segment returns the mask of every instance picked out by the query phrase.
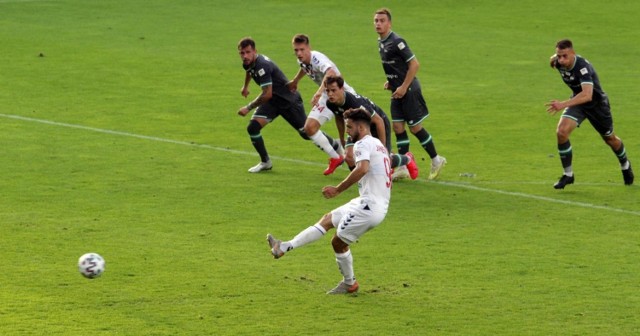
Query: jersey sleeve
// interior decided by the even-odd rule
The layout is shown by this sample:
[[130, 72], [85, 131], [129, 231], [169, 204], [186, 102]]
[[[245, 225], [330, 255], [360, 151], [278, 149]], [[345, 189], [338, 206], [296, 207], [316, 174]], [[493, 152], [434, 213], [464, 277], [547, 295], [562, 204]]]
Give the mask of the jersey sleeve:
[[416, 57], [409, 47], [407, 43], [403, 38], [400, 38], [395, 41], [394, 42], [398, 53], [405, 62], [407, 63]]
[[256, 83], [261, 87], [269, 86], [273, 84], [272, 73], [272, 64], [269, 62], [262, 62], [256, 65], [255, 78]]
[[334, 67], [333, 63], [324, 54], [318, 53], [317, 52], [312, 54], [312, 58], [311, 62], [313, 67], [316, 72], [321, 72], [324, 76], [328, 70], [329, 69]]
[[355, 143], [354, 148], [355, 163], [365, 160], [370, 161], [371, 152], [372, 152], [370, 147], [369, 149], [369, 145], [368, 143], [361, 140]]
[[579, 80], [581, 85], [594, 85], [593, 75], [593, 71], [589, 64], [585, 62], [580, 63], [577, 71]]

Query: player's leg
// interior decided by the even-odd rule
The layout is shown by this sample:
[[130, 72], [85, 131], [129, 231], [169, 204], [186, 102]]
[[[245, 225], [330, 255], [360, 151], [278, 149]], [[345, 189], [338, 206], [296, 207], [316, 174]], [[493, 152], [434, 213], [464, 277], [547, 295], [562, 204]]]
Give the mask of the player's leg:
[[607, 98], [594, 112], [595, 113], [589, 115], [588, 119], [592, 125], [601, 136], [605, 142], [612, 150], [618, 159], [621, 169], [625, 185], [633, 185], [634, 177], [630, 162], [628, 159], [623, 141], [613, 133], [613, 120]]
[[270, 234], [267, 235], [267, 240], [269, 243], [274, 258], [279, 258], [289, 251], [316, 241], [324, 236], [326, 232], [337, 226], [341, 219], [349, 212], [351, 208], [361, 204], [353, 200], [348, 203], [339, 207], [324, 215], [318, 222], [302, 231], [292, 239], [288, 241], [282, 241], [277, 239]]
[[418, 140], [431, 159], [430, 173], [427, 179], [431, 180], [437, 178], [444, 167], [446, 163], [446, 158], [438, 155], [432, 135], [422, 126], [423, 121], [428, 117], [429, 113], [427, 105], [422, 95], [419, 83], [415, 83], [403, 98], [403, 109], [405, 118], [411, 132]]
[[558, 123], [556, 131], [557, 141], [557, 146], [559, 155], [563, 169], [563, 174], [558, 181], [554, 185], [554, 189], [563, 189], [568, 184], [573, 184], [575, 179], [573, 175], [572, 164], [572, 148], [569, 138], [574, 129], [584, 120], [584, 114], [578, 109], [566, 109], [563, 113]]
[[396, 144], [399, 154], [404, 154], [409, 151], [410, 140], [407, 133], [405, 128], [406, 120], [404, 114], [403, 107], [403, 103], [401, 99], [391, 99], [390, 109], [391, 113], [392, 124], [392, 128], [396, 138]]
[[336, 258], [336, 262], [344, 279], [334, 288], [326, 293], [329, 294], [345, 294], [357, 292], [359, 286], [356, 280], [353, 265], [353, 257], [349, 246], [353, 243], [359, 240], [361, 236], [381, 223], [385, 216], [384, 212], [377, 211], [365, 203], [363, 204], [359, 199], [355, 199], [345, 206], [340, 208], [344, 211], [340, 213], [334, 213], [333, 221], [336, 219], [338, 214], [342, 214], [338, 222], [334, 222], [336, 229], [336, 233], [332, 239], [332, 245]]
[[271, 162], [263, 139], [261, 133], [261, 129], [265, 127], [277, 116], [270, 104], [266, 104], [259, 107], [254, 113], [247, 127], [247, 131], [250, 137], [252, 144], [259, 155], [261, 159], [261, 162], [254, 166], [248, 169], [249, 172], [254, 173], [272, 169], [272, 162]]
[[267, 235], [267, 240], [271, 249], [271, 252], [275, 259], [282, 257], [285, 253], [290, 251], [295, 248], [303, 246], [316, 241], [323, 237], [333, 226], [331, 218], [332, 214], [328, 213], [323, 216], [318, 222], [313, 225], [308, 227], [300, 232], [292, 239], [288, 241], [281, 241], [277, 239], [270, 234]]
[[320, 131], [321, 126], [328, 121], [330, 121], [334, 116], [332, 111], [326, 107], [327, 98], [326, 94], [323, 94], [317, 104], [314, 105], [308, 116], [304, 126], [304, 130], [305, 132], [317, 147], [324, 151], [331, 158], [338, 159], [341, 155], [341, 146], [339, 141]]

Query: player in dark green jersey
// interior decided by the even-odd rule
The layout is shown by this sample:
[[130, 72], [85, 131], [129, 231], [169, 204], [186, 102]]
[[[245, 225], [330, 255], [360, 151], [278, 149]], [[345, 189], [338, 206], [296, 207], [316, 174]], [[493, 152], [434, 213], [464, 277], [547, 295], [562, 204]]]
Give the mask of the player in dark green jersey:
[[431, 159], [431, 171], [428, 179], [435, 179], [446, 163], [446, 159], [437, 153], [432, 137], [422, 125], [429, 113], [427, 106], [421, 91], [421, 87], [416, 75], [419, 68], [418, 61], [405, 40], [391, 30], [391, 14], [388, 9], [383, 8], [376, 11], [374, 18], [374, 25], [379, 37], [378, 41], [381, 60], [387, 79], [383, 87], [392, 92], [391, 101], [391, 113], [398, 151], [401, 155], [409, 151], [409, 138], [405, 129], [405, 124], [409, 126], [410, 132], [415, 135]]
[[371, 134], [382, 142], [390, 153], [392, 170], [400, 166], [405, 166], [411, 179], [417, 179], [419, 172], [418, 167], [412, 154], [408, 152], [405, 154], [391, 154], [391, 134], [390, 123], [384, 111], [369, 99], [346, 90], [344, 79], [340, 76], [333, 75], [324, 79], [324, 86], [327, 97], [326, 107], [335, 115], [335, 119], [341, 141], [346, 150], [346, 161], [350, 169], [355, 168], [355, 161], [353, 153], [353, 142], [350, 138], [345, 141], [345, 125], [343, 114], [346, 110], [353, 109], [363, 108], [371, 114]]
[[245, 81], [240, 93], [246, 98], [249, 94], [248, 86], [252, 78], [262, 90], [259, 96], [246, 105], [240, 108], [237, 113], [242, 116], [247, 115], [252, 109], [257, 108], [252, 117], [247, 128], [252, 144], [261, 157], [261, 162], [247, 171], [254, 173], [272, 169], [272, 165], [261, 135], [260, 130], [280, 115], [305, 139], [309, 140], [303, 129], [306, 120], [306, 116], [301, 96], [298, 91], [291, 91], [287, 86], [288, 80], [282, 71], [268, 57], [258, 54], [255, 45], [255, 41], [249, 37], [241, 39], [238, 45], [239, 54], [243, 62], [243, 67], [246, 72]]
[[563, 112], [557, 127], [557, 144], [564, 173], [558, 182], [554, 184], [554, 188], [562, 189], [568, 184], [574, 184], [574, 177], [572, 167], [572, 148], [569, 137], [574, 129], [587, 119], [605, 142], [613, 151], [619, 160], [625, 185], [633, 185], [634, 175], [623, 142], [614, 134], [613, 121], [608, 98], [602, 88], [598, 77], [592, 65], [585, 59], [575, 53], [571, 40], [566, 39], [556, 42], [556, 53], [550, 58], [550, 66], [558, 70], [564, 82], [572, 91], [570, 99], [562, 101], [553, 100], [546, 104], [548, 112], [553, 115], [562, 110]]

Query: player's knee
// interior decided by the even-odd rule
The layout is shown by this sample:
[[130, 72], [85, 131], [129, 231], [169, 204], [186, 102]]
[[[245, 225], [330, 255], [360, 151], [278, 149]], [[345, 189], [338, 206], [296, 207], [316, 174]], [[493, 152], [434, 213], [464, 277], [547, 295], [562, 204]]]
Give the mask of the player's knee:
[[310, 140], [309, 136], [308, 135], [305, 131], [304, 128], [302, 129], [298, 129], [298, 132], [301, 137], [306, 140]]
[[250, 120], [250, 121], [247, 127], [247, 131], [249, 135], [255, 135], [259, 134], [262, 127], [260, 123], [258, 121], [254, 120]]
[[558, 143], [562, 143], [566, 142], [569, 138], [570, 132], [568, 129], [562, 127], [558, 127], [556, 131], [557, 139], [558, 139]]
[[305, 133], [309, 136], [313, 136], [315, 134], [319, 131], [320, 126], [319, 122], [314, 119], [309, 118], [305, 124], [303, 129]]
[[348, 251], [350, 246], [346, 243], [345, 243], [337, 234], [333, 236], [331, 243], [335, 253], [344, 253]]

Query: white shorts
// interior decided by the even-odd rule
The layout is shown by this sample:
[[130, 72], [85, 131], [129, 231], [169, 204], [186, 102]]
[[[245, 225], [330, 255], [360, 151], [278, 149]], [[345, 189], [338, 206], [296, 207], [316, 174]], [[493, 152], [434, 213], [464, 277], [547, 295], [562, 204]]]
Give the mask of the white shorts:
[[387, 211], [381, 211], [369, 206], [366, 202], [360, 198], [356, 198], [347, 203], [331, 211], [332, 216], [331, 220], [333, 225], [336, 229], [336, 235], [342, 240], [349, 245], [357, 241], [363, 234], [372, 229], [381, 223], [385, 217]]
[[329, 97], [324, 92], [319, 100], [317, 104], [313, 106], [312, 110], [309, 112], [308, 117], [316, 120], [322, 125], [328, 121], [332, 120], [334, 116], [333, 112], [328, 108], [327, 109], [326, 103]]

